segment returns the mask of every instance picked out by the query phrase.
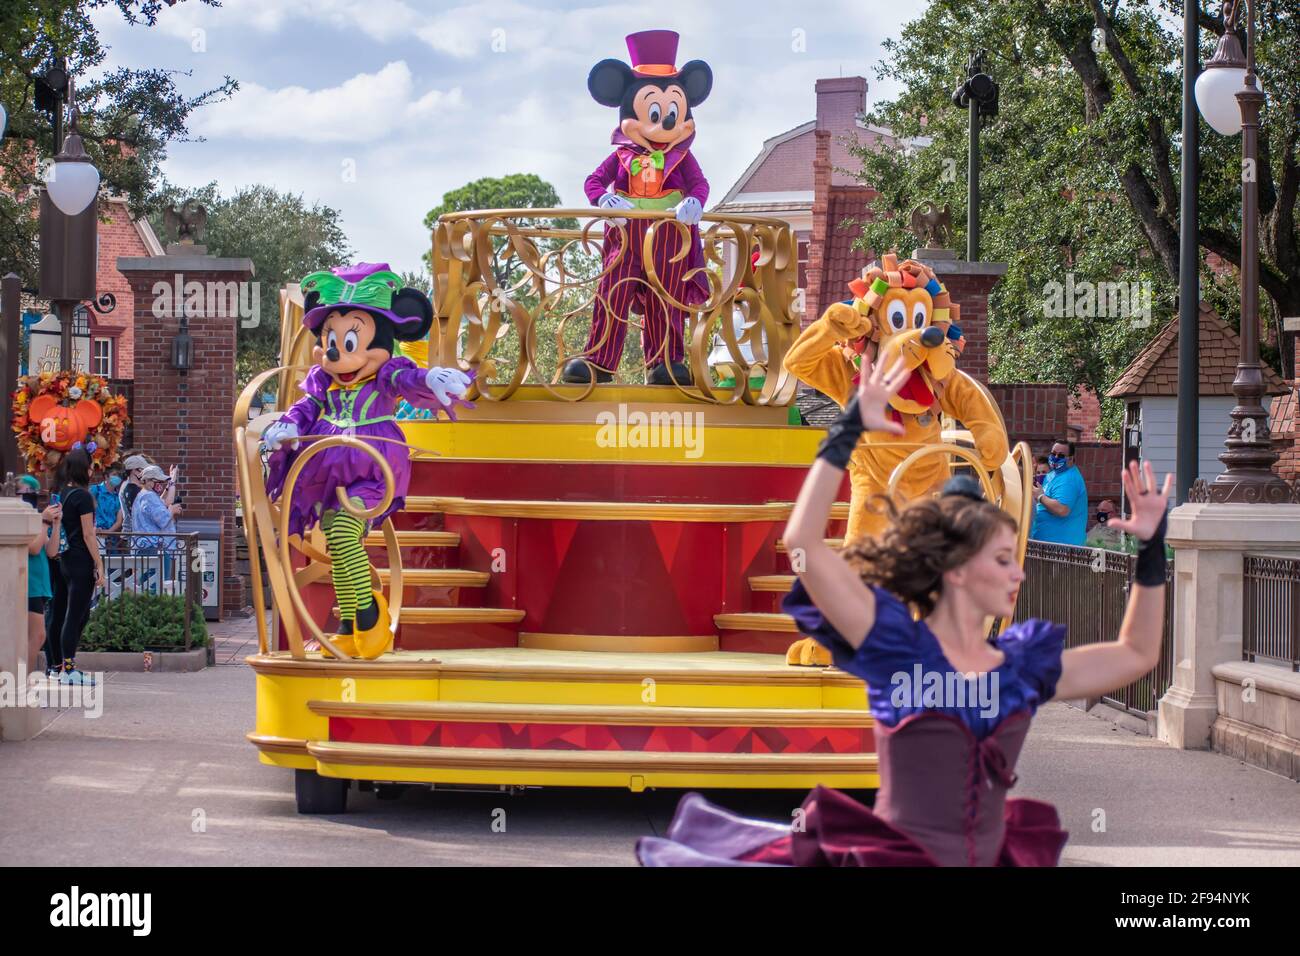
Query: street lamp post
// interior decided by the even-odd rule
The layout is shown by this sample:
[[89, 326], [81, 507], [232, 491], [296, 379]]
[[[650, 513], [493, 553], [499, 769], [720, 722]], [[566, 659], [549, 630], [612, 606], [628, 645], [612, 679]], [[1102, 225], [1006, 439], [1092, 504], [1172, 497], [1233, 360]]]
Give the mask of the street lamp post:
[[[1267, 413], [1262, 403], [1264, 384], [1259, 352], [1258, 147], [1260, 112], [1266, 97], [1258, 85], [1255, 70], [1255, 3], [1247, 2], [1247, 46], [1244, 58], [1235, 31], [1241, 0], [1227, 0], [1224, 13], [1225, 31], [1214, 56], [1196, 82], [1197, 103], [1210, 125], [1225, 135], [1233, 135], [1238, 127], [1242, 134], [1241, 309], [1240, 350], [1233, 391], [1236, 401], [1223, 453], [1218, 456], [1226, 468], [1212, 483], [1202, 486], [1198, 497], [1216, 502], [1270, 503], [1292, 501], [1293, 489], [1270, 469], [1278, 457], [1272, 448]], [[1228, 105], [1233, 98], [1237, 104], [1238, 126]]]
[[979, 260], [980, 231], [979, 210], [979, 176], [980, 172], [979, 133], [982, 116], [996, 116], [998, 108], [998, 85], [985, 71], [985, 51], [981, 50], [972, 54], [968, 62], [966, 79], [953, 91], [952, 100], [956, 107], [969, 110], [968, 183], [968, 243], [967, 258], [971, 263]]
[[1176, 457], [1176, 490], [1178, 503], [1186, 503], [1199, 471], [1199, 210], [1199, 127], [1193, 87], [1199, 77], [1198, 31], [1199, 3], [1184, 3], [1184, 18], [1181, 187], [1179, 278], [1178, 375]]
[[[55, 156], [45, 178], [45, 187], [40, 202], [40, 295], [48, 300], [61, 325], [60, 368], [71, 370], [75, 358], [73, 344], [73, 311], [78, 301], [95, 300], [97, 219], [96, 199], [101, 176], [85, 151], [78, 129], [72, 82], [60, 60], [43, 76], [37, 78], [38, 106], [47, 107], [53, 111]], [[72, 106], [71, 124], [67, 137], [63, 136], [64, 97]]]

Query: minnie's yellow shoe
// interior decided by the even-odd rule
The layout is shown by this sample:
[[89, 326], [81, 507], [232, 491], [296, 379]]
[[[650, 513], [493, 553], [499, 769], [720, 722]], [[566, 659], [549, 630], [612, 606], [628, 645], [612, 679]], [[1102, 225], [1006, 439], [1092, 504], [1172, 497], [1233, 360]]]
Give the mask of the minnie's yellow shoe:
[[389, 627], [389, 617], [387, 601], [381, 592], [373, 591], [373, 596], [378, 612], [378, 616], [374, 626], [366, 630], [358, 630], [354, 635], [357, 656], [367, 660], [377, 659], [393, 647], [393, 634]]
[[[330, 640], [340, 652], [350, 657], [357, 657], [357, 649], [354, 634], [336, 634], [330, 636]], [[320, 650], [323, 658], [336, 659], [334, 655], [322, 644]]]

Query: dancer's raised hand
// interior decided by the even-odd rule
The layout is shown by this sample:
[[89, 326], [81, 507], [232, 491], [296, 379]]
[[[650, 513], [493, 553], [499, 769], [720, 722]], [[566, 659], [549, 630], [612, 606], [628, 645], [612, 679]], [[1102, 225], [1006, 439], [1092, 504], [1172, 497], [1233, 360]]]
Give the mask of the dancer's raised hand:
[[1155, 533], [1166, 513], [1167, 503], [1173, 480], [1172, 474], [1167, 474], [1162, 487], [1158, 488], [1151, 463], [1146, 460], [1140, 469], [1137, 461], [1132, 461], [1122, 472], [1122, 480], [1125, 496], [1130, 506], [1131, 516], [1126, 519], [1112, 520], [1109, 525], [1119, 530], [1133, 535], [1143, 541], [1150, 539]]
[[904, 433], [903, 425], [889, 416], [889, 400], [899, 392], [911, 374], [907, 369], [905, 360], [900, 356], [886, 372], [882, 361], [874, 366], [863, 356], [857, 396], [859, 413], [865, 429], [899, 435]]

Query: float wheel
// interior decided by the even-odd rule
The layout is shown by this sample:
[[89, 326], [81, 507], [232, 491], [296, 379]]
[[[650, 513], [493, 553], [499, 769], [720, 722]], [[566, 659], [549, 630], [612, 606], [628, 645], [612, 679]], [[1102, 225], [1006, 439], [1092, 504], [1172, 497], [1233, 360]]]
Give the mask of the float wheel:
[[312, 770], [295, 769], [295, 792], [298, 814], [341, 814], [346, 812], [347, 796], [351, 781], [324, 777]]

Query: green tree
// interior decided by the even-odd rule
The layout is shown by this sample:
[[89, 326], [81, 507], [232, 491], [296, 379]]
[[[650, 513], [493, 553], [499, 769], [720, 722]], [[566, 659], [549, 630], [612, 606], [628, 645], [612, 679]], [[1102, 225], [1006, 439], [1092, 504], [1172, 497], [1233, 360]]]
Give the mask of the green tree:
[[[908, 142], [906, 149], [860, 150], [862, 179], [880, 191], [876, 209], [889, 213], [864, 226], [862, 244], [870, 249], [909, 249], [918, 243], [908, 230], [907, 212], [926, 199], [952, 205], [956, 248], [965, 247], [967, 112], [952, 107], [951, 96], [973, 49], [988, 49], [990, 69], [1001, 86], [1000, 113], [981, 130], [981, 254], [1010, 264], [990, 301], [990, 361], [993, 380], [1060, 381], [1104, 392], [1141, 347], [1174, 313], [1178, 268], [1179, 144], [1174, 136], [1181, 125], [1181, 2], [1137, 3], [1120, 0], [1071, 0], [1067, 2], [938, 0], [887, 45], [879, 75], [895, 80], [905, 93], [871, 111], [868, 122], [888, 128]], [[1261, 248], [1268, 358], [1278, 358], [1282, 316], [1300, 314], [1300, 241], [1294, 221], [1300, 182], [1300, 81], [1293, 66], [1300, 58], [1300, 16], [1291, 2], [1260, 0], [1259, 73], [1270, 98], [1261, 139]], [[1201, 124], [1200, 246], [1235, 264], [1239, 257], [1240, 139], [1222, 137]], [[1152, 290], [1149, 324], [1143, 315], [1081, 317], [1050, 313], [1051, 291], [1071, 274], [1075, 282], [1140, 282]], [[1236, 322], [1239, 306], [1233, 280], [1207, 275], [1207, 294], [1229, 322]], [[1224, 28], [1222, 17], [1202, 12], [1202, 60], [1208, 59]], [[1118, 409], [1108, 404], [1105, 421], [1114, 429]]]
[[350, 261], [352, 254], [337, 209], [318, 203], [308, 205], [301, 195], [278, 191], [266, 185], [250, 186], [223, 198], [215, 182], [197, 189], [187, 190], [169, 185], [158, 192], [151, 223], [161, 236], [163, 229], [161, 209], [195, 199], [204, 205], [208, 214], [206, 234], [203, 242], [212, 256], [252, 258], [259, 291], [258, 324], [238, 330], [238, 384], [243, 385], [255, 374], [277, 364], [280, 339], [279, 292], [286, 283], [295, 282], [312, 271], [336, 266]]
[[[91, 15], [101, 8], [116, 7], [129, 24], [152, 27], [165, 0], [5, 0], [0, 6], [0, 99], [10, 116], [0, 159], [0, 272], [18, 271], [26, 285], [34, 286], [38, 267], [36, 186], [39, 162], [53, 155], [51, 116], [35, 109], [33, 76], [42, 72], [58, 57], [63, 57], [74, 82], [79, 132], [102, 177], [102, 190], [127, 197], [133, 215], [144, 215], [156, 183], [161, 180], [160, 166], [170, 141], [189, 139], [188, 124], [195, 109], [226, 98], [239, 87], [229, 76], [217, 87], [192, 97], [182, 94], [176, 84], [177, 71], [121, 66], [105, 68], [108, 52], [101, 42]], [[217, 7], [217, 0], [196, 0]]]

